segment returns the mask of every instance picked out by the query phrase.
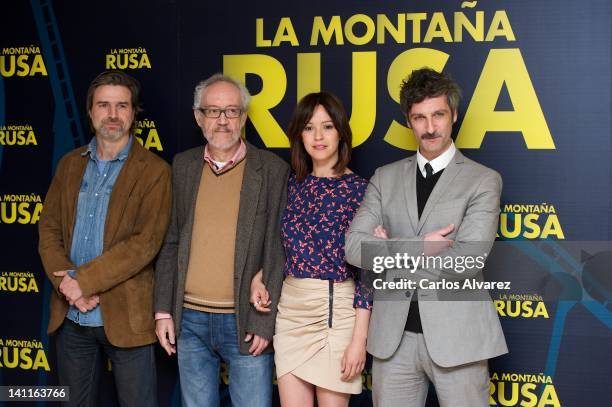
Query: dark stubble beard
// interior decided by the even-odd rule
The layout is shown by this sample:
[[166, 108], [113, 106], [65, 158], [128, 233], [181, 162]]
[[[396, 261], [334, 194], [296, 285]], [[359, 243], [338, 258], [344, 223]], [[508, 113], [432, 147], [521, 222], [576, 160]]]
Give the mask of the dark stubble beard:
[[[97, 129], [97, 133], [103, 138], [110, 141], [115, 141], [121, 138], [126, 132], [125, 125], [122, 120], [115, 120], [113, 121], [106, 119], [101, 122], [99, 129]], [[105, 125], [109, 123], [117, 124], [120, 126], [114, 130], [109, 130]]]

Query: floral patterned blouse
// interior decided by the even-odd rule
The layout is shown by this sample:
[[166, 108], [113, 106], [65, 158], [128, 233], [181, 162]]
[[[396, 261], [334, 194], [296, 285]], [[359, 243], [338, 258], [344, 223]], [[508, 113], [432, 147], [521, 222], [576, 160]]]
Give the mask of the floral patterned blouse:
[[309, 176], [298, 182], [294, 174], [289, 178], [287, 205], [283, 213], [281, 234], [287, 258], [284, 269], [284, 274], [298, 278], [313, 278], [341, 282], [351, 278], [356, 279], [356, 289], [353, 306], [368, 309], [372, 308], [372, 292], [364, 282], [360, 274], [364, 272], [345, 262], [345, 235], [366, 191], [367, 181], [358, 175], [351, 173], [335, 178]]

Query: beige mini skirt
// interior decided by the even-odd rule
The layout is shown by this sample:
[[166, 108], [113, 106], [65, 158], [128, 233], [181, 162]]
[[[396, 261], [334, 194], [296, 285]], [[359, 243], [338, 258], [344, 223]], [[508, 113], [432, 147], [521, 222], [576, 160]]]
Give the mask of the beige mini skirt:
[[284, 281], [278, 309], [274, 339], [276, 373], [278, 378], [290, 373], [316, 386], [338, 392], [353, 394], [360, 394], [362, 390], [361, 374], [347, 382], [341, 381], [341, 359], [351, 340], [355, 319], [355, 311], [353, 307], [353, 300], [355, 292], [355, 281], [349, 280], [339, 283], [331, 283], [326, 280], [288, 277]]

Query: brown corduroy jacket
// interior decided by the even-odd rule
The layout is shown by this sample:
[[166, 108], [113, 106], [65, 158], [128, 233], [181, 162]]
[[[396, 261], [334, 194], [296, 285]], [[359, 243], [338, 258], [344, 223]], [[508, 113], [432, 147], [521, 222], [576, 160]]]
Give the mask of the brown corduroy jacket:
[[78, 283], [85, 297], [99, 294], [105, 332], [111, 344], [120, 347], [130, 347], [146, 345], [156, 341], [153, 307], [153, 292], [154, 280], [153, 261], [160, 248], [169, 222], [171, 207], [171, 173], [169, 165], [162, 159], [146, 150], [134, 139], [127, 159], [115, 183], [110, 200], [105, 224], [103, 253], [91, 261], [77, 268], [70, 260], [73, 230], [75, 222], [79, 189], [89, 158], [82, 155], [88, 146], [79, 148], [65, 155], [60, 161], [45, 199], [44, 207], [39, 224], [39, 251], [44, 268], [55, 290], [52, 291], [48, 332], [53, 334], [64, 321], [69, 305], [59, 291], [60, 278], [53, 275], [55, 271], [75, 269]]

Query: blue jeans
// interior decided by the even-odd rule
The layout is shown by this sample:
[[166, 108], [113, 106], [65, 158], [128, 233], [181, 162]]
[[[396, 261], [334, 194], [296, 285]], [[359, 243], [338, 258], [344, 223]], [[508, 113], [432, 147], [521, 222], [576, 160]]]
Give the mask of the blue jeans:
[[200, 406], [220, 406], [219, 387], [219, 373], [221, 359], [226, 363], [229, 374], [229, 391], [233, 406], [242, 407], [270, 407], [272, 402], [272, 386], [273, 354], [265, 354], [257, 356], [243, 355], [239, 352], [238, 341], [245, 338], [237, 338], [236, 318], [234, 314], [218, 314], [196, 311], [185, 308], [182, 315], [181, 329], [178, 341], [178, 360], [183, 407]]
[[56, 341], [59, 377], [59, 385], [70, 386], [70, 392], [68, 406], [97, 406], [97, 398], [99, 372], [106, 360], [102, 358], [102, 353], [106, 354], [112, 361], [112, 371], [114, 376], [118, 399], [121, 406], [157, 406], [157, 388], [154, 346], [148, 345], [131, 348], [121, 348], [114, 346], [108, 341], [103, 327], [95, 327], [81, 326], [69, 320], [65, 319], [56, 336]]

